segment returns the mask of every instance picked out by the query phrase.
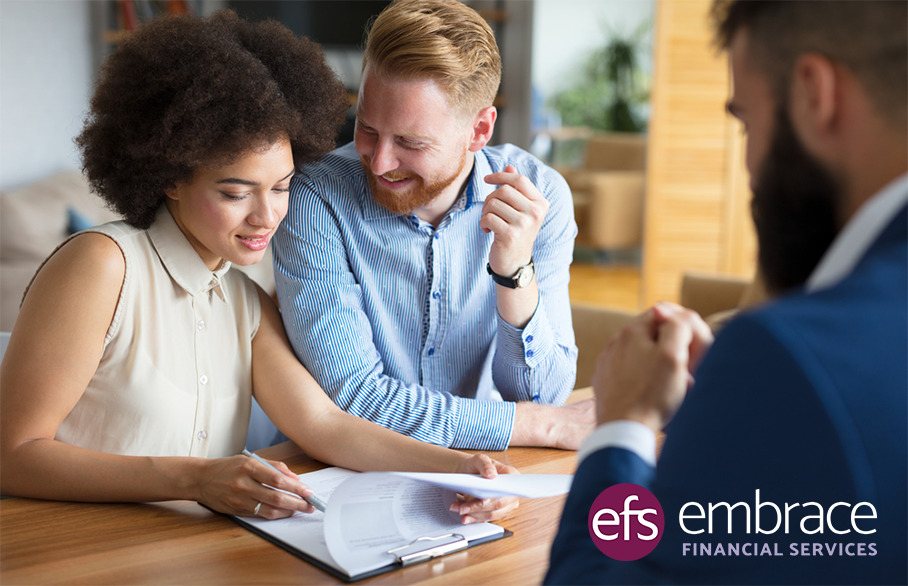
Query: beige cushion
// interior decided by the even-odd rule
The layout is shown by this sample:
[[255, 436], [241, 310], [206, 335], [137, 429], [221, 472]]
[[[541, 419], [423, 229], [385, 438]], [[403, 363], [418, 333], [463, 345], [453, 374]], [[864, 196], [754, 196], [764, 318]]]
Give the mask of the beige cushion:
[[750, 280], [733, 276], [688, 272], [683, 274], [680, 295], [680, 304], [695, 311], [704, 317], [739, 307]]
[[40, 264], [68, 235], [68, 208], [72, 208], [91, 221], [98, 224], [117, 219], [117, 215], [105, 207], [103, 200], [91, 193], [87, 182], [79, 171], [63, 171], [16, 189], [0, 192], [0, 330], [5, 331], [11, 330], [16, 318], [23, 293]]
[[644, 187], [645, 177], [643, 171], [612, 171], [588, 173], [590, 184], [587, 199], [586, 238], [594, 248], [602, 250], [625, 249], [642, 245], [643, 214], [644, 210]]
[[575, 218], [578, 225], [577, 243], [598, 250], [617, 250], [638, 248], [642, 243], [643, 216], [645, 189], [646, 135], [633, 133], [596, 133], [588, 141], [585, 148], [585, 160], [582, 168], [560, 169], [571, 189], [574, 198]]
[[588, 170], [637, 170], [641, 171], [645, 169], [646, 161], [646, 134], [614, 132], [612, 133], [598, 133], [591, 137], [586, 146], [584, 167]]
[[753, 280], [732, 276], [688, 272], [683, 275], [680, 296], [680, 304], [699, 313], [715, 333], [736, 316], [741, 309], [756, 307], [769, 300], [770, 296], [766, 289], [759, 269]]
[[11, 331], [17, 316], [24, 291], [33, 276], [42, 262], [38, 260], [21, 260], [17, 261], [0, 261], [0, 331]]
[[0, 193], [0, 258], [4, 261], [10, 260], [33, 259], [43, 260], [68, 234], [67, 228], [68, 222], [67, 208], [72, 207], [89, 219], [98, 224], [117, 219], [118, 215], [107, 209], [100, 198], [92, 194], [84, 177], [77, 171], [63, 171], [20, 188]]

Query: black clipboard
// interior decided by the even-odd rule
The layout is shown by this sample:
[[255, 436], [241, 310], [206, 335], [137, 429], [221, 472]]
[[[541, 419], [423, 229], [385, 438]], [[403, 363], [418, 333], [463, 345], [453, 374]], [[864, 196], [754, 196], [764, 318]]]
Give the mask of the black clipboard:
[[475, 546], [512, 536], [513, 532], [506, 529], [501, 533], [470, 540], [454, 533], [435, 537], [420, 537], [409, 544], [387, 551], [396, 557], [396, 561], [380, 568], [352, 576], [269, 533], [245, 521], [241, 516], [225, 515], [230, 519], [269, 542], [329, 574], [347, 583], [351, 583], [397, 570], [471, 548]]

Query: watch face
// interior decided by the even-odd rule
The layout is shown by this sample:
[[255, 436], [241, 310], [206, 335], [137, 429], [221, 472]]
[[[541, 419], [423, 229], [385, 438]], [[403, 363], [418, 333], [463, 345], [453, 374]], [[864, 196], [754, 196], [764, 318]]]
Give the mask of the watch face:
[[522, 288], [528, 285], [532, 281], [534, 274], [534, 266], [531, 264], [521, 268], [515, 278], [517, 288]]

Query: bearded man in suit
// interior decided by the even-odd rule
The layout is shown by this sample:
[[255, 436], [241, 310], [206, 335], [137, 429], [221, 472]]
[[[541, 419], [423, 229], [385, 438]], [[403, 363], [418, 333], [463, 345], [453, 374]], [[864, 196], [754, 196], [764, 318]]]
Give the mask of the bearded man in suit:
[[[761, 270], [776, 301], [735, 318], [715, 339], [696, 313], [664, 303], [641, 315], [609, 344], [599, 359], [594, 380], [599, 427], [580, 449], [580, 462], [551, 554], [547, 583], [625, 583], [648, 582], [731, 583], [906, 583], [908, 476], [908, 365], [908, 63], [908, 2], [733, 1], [714, 4], [718, 42], [729, 54], [734, 85], [727, 110], [744, 123]], [[618, 561], [600, 551], [593, 527], [594, 501], [603, 490], [626, 482], [648, 489], [662, 506], [664, 526], [654, 550], [632, 561]], [[666, 440], [657, 464], [654, 437], [665, 427]], [[605, 523], [599, 533], [609, 539], [623, 538]], [[619, 515], [599, 519], [619, 525]]]

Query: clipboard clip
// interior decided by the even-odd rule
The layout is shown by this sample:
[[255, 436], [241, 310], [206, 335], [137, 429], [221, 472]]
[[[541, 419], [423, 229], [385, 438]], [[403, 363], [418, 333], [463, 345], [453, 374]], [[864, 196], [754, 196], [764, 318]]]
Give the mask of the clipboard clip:
[[392, 549], [386, 552], [395, 556], [397, 563], [403, 566], [407, 566], [446, 555], [469, 547], [469, 542], [462, 534], [450, 533], [435, 537], [421, 537], [416, 539], [409, 544]]

